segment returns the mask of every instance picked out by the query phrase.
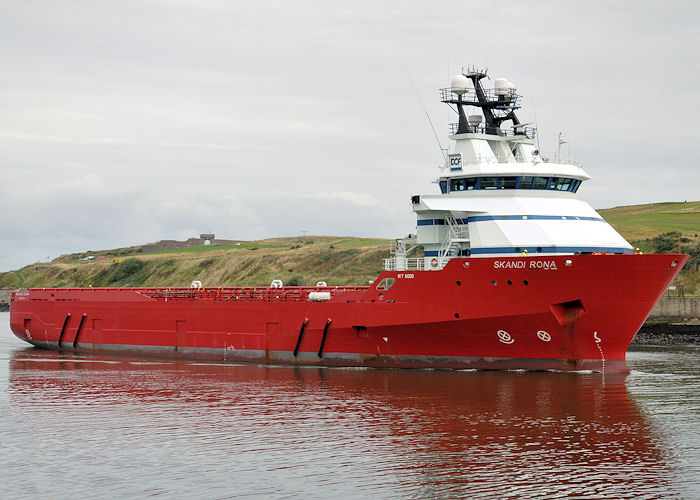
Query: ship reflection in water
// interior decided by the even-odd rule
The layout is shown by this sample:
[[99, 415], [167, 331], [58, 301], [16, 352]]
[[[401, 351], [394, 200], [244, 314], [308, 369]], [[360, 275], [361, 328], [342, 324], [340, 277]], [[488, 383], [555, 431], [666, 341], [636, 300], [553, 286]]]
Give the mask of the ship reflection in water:
[[319, 497], [334, 494], [355, 497], [568, 497], [651, 498], [675, 496], [667, 442], [628, 394], [624, 377], [609, 378], [596, 374], [477, 372], [308, 368], [166, 362], [120, 357], [81, 357], [41, 350], [26, 349], [10, 352], [9, 417], [21, 431], [8, 439], [11, 461], [3, 472], [22, 488], [7, 494], [75, 496], [87, 494], [113, 496], [168, 494], [214, 497], [265, 496]]

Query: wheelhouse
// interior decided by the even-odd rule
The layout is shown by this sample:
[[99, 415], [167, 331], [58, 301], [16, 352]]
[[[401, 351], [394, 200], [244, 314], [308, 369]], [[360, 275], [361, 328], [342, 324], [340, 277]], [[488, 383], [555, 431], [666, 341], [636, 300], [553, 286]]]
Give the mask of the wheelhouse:
[[439, 181], [440, 189], [443, 194], [458, 192], [477, 190], [522, 189], [547, 190], [565, 191], [569, 192], [576, 193], [583, 180], [568, 177], [520, 176], [473, 176], [471, 177], [466, 177], [443, 179]]

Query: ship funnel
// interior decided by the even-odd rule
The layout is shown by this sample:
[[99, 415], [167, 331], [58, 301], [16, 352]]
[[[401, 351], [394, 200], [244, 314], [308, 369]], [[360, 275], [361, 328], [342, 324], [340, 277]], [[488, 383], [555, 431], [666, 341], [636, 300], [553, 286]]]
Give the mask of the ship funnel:
[[471, 82], [465, 75], [459, 74], [452, 78], [451, 83], [451, 91], [458, 95], [462, 95], [469, 91], [470, 86]]

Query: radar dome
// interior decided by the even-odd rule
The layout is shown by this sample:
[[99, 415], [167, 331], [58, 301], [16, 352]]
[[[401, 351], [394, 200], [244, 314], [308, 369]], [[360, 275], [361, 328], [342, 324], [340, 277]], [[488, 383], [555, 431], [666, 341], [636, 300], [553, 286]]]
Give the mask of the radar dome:
[[470, 80], [465, 75], [459, 74], [452, 78], [451, 83], [451, 91], [456, 94], [461, 95], [465, 93], [469, 90], [470, 84]]
[[496, 78], [494, 81], [494, 86], [495, 94], [500, 96], [507, 95], [510, 91], [509, 81], [505, 78]]

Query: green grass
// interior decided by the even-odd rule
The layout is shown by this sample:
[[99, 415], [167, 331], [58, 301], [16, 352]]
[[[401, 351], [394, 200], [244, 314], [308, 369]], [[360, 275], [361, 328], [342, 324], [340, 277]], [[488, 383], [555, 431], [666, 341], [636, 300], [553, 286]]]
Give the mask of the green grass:
[[25, 285], [25, 280], [24, 275], [22, 269], [18, 269], [15, 273], [17, 277], [18, 287], [24, 287]]
[[626, 226], [647, 226], [659, 228], [666, 232], [670, 231], [691, 232], [700, 232], [700, 212], [692, 214], [684, 214], [682, 215], [669, 213], [665, 214], [661, 213], [657, 214], [642, 215], [612, 216], [609, 215], [605, 217], [608, 223]]
[[632, 240], [648, 238], [670, 232], [677, 232], [694, 239], [700, 232], [700, 201], [693, 201], [689, 202], [670, 202], [618, 207], [610, 209], [599, 210], [599, 213], [625, 237]]
[[382, 245], [388, 245], [390, 240], [382, 239], [356, 239], [348, 239], [335, 242], [326, 246], [330, 248], [331, 246], [335, 248], [351, 248], [366, 247]]
[[164, 250], [155, 252], [148, 252], [147, 255], [168, 254], [191, 253], [205, 252], [220, 250], [245, 249], [274, 248], [286, 248], [288, 245], [279, 245], [260, 243], [243, 243], [239, 245], [219, 245], [201, 246], [185, 248]]

